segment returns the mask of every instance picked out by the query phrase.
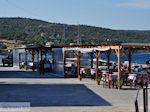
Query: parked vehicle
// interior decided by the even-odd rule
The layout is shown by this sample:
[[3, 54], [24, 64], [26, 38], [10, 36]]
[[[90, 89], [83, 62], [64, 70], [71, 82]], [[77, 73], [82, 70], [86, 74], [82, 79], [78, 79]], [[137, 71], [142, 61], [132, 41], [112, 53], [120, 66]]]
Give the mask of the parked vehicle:
[[7, 57], [2, 59], [3, 66], [13, 66], [13, 56], [12, 55], [8, 55]]

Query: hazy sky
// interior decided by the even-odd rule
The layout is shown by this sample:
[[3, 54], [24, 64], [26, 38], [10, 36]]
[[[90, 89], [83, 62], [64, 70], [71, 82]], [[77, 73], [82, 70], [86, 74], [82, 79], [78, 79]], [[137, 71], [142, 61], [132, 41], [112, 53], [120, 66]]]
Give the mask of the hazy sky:
[[21, 17], [34, 18], [43, 20], [51, 22], [63, 23], [72, 24], [83, 24], [97, 26], [108, 28], [117, 29], [123, 29], [144, 30], [150, 30], [150, 0], [0, 0], [0, 17]]

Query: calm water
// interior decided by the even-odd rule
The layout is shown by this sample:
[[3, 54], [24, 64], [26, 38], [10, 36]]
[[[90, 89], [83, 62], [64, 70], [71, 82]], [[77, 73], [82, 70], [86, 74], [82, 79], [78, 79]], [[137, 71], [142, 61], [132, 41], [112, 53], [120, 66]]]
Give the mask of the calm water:
[[[133, 54], [131, 60], [132, 58], [132, 63], [144, 64], [147, 60], [150, 60], [150, 53], [135, 53]], [[112, 61], [116, 61], [117, 63], [117, 58], [116, 54], [112, 54], [110, 57], [110, 58]], [[126, 55], [123, 55], [121, 59], [122, 63], [125, 61], [129, 60], [128, 59]], [[104, 59], [105, 61], [106, 57], [107, 56], [102, 55], [101, 58], [102, 59]]]
[[[144, 64], [147, 60], [150, 60], [150, 53], [134, 53], [132, 56], [132, 63]], [[117, 63], [117, 57], [115, 53], [113, 53], [112, 55], [111, 53], [110, 60], [112, 61], [116, 61]], [[125, 61], [127, 61], [127, 57], [128, 56], [124, 55], [122, 57], [122, 61], [121, 59], [122, 63]], [[101, 54], [100, 59], [106, 60], [106, 55], [105, 54]], [[0, 61], [1, 63], [1, 59], [7, 57], [5, 55], [1, 55], [0, 53]], [[82, 58], [90, 58], [90, 56], [89, 55], [86, 55], [82, 56]], [[48, 59], [50, 60], [52, 58], [51, 55], [47, 55]], [[24, 60], [24, 56], [22, 56], [21, 58], [22, 62]], [[31, 57], [31, 56], [29, 55], [28, 57], [30, 61]], [[35, 56], [35, 59], [38, 59], [36, 57], [38, 56]], [[17, 52], [16, 54], [18, 55]]]
[[[132, 63], [142, 64], [146, 64], [144, 63], [148, 60], [150, 60], [150, 53], [133, 53], [132, 58]], [[117, 57], [115, 53], [112, 53], [110, 56], [110, 60], [113, 61], [117, 62]], [[128, 59], [126, 55], [123, 55], [121, 58], [121, 62], [124, 63], [124, 61], [128, 61]], [[101, 54], [100, 59], [104, 60], [108, 60], [107, 59], [105, 54]], [[86, 55], [84, 56], [81, 57], [90, 57]]]

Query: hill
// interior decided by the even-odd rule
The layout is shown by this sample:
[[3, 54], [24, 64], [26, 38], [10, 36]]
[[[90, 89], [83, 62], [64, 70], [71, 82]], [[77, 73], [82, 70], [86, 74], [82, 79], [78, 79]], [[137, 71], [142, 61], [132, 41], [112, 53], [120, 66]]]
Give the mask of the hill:
[[71, 25], [56, 23], [50, 23], [45, 21], [33, 19], [16, 17], [18, 18], [0, 18], [0, 38], [2, 39], [13, 40], [17, 40], [24, 41], [25, 44], [29, 44], [33, 43], [39, 45], [43, 45], [47, 42], [53, 42], [58, 45], [63, 44], [76, 43], [80, 41], [83, 44], [94, 44], [110, 42], [114, 42], [133, 43], [149, 43], [150, 41], [150, 31], [122, 30], [115, 30], [98, 27], [91, 26], [85, 25]]

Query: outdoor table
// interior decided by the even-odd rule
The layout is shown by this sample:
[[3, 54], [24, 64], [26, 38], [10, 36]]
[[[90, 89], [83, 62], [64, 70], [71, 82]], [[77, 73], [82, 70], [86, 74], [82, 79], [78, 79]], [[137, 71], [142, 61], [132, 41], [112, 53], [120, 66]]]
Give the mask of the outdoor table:
[[[136, 85], [140, 85], [142, 88], [143, 86], [147, 81], [148, 80], [147, 73], [143, 71], [140, 72], [133, 72], [129, 74], [127, 75], [129, 75], [128, 78], [129, 80], [130, 78], [130, 83], [131, 85], [129, 86], [132, 86], [132, 83], [134, 83]], [[131, 81], [132, 81], [132, 82], [131, 82]]]
[[133, 81], [134, 83], [137, 77], [137, 74], [130, 73], [129, 75], [128, 73], [128, 79]]
[[146, 72], [142, 71], [140, 72], [131, 72], [134, 74], [138, 74], [136, 75], [137, 79], [138, 81], [141, 77], [144, 82], [148, 80], [148, 76]]

